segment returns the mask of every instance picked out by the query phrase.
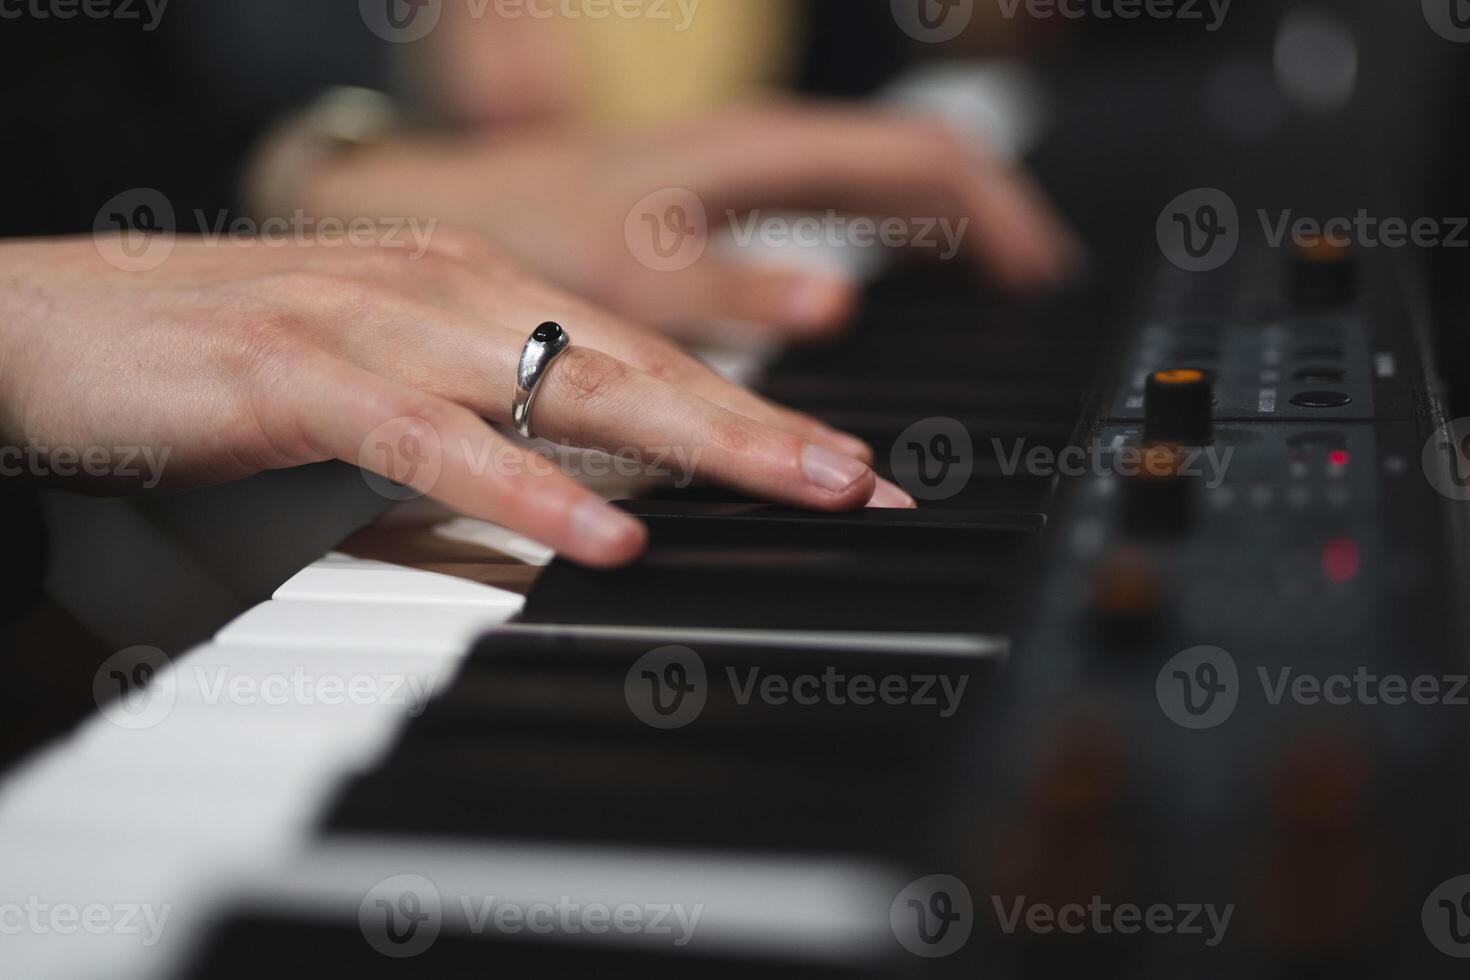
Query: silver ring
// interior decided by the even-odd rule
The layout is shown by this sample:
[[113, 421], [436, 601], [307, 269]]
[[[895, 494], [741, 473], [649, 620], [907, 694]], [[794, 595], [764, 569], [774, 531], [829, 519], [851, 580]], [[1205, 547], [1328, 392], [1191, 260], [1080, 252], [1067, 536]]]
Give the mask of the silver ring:
[[518, 368], [512, 411], [512, 420], [516, 430], [522, 438], [531, 439], [531, 414], [539, 387], [551, 365], [571, 344], [570, 337], [560, 325], [554, 322], [546, 322], [536, 328], [523, 349]]

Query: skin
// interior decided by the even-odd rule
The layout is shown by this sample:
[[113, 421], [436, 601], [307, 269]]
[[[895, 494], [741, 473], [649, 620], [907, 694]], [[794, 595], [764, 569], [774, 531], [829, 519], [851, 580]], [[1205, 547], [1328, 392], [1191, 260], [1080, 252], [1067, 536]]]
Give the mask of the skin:
[[[684, 447], [698, 477], [783, 504], [828, 511], [914, 504], [899, 489], [880, 483], [865, 463], [872, 455], [862, 443], [726, 382], [668, 341], [537, 280], [473, 233], [439, 227], [421, 258], [393, 245], [261, 244], [179, 238], [169, 258], [150, 271], [124, 271], [103, 259], [107, 237], [0, 244], [0, 445], [86, 448], [145, 446], [170, 450], [163, 487], [178, 488], [229, 481], [262, 472], [339, 458], [407, 484], [463, 513], [505, 525], [590, 566], [614, 566], [633, 560], [646, 545], [646, 532], [638, 522], [492, 430], [485, 420], [508, 422], [517, 359], [532, 327], [549, 318], [565, 325], [577, 345], [551, 367], [538, 396], [533, 422], [540, 437], [613, 452]], [[407, 445], [429, 462], [410, 475], [394, 448]], [[116, 489], [74, 477], [75, 489]], [[474, 465], [493, 452], [495, 465]]]
[[441, 219], [477, 228], [554, 283], [629, 317], [686, 338], [717, 321], [738, 321], [765, 335], [787, 338], [829, 333], [849, 318], [856, 285], [835, 275], [731, 261], [712, 247], [688, 269], [662, 272], [639, 262], [624, 235], [629, 215], [646, 195], [671, 187], [697, 194], [714, 228], [724, 226], [727, 213], [804, 207], [874, 216], [970, 222], [962, 244], [967, 257], [1003, 286], [1026, 291], [1067, 281], [1081, 266], [1083, 249], [1026, 176], [938, 122], [863, 108], [803, 103], [777, 103], [741, 107], [646, 132], [607, 134], [558, 124], [495, 134], [394, 142], [340, 159], [309, 177], [303, 191], [303, 208], [317, 216]]

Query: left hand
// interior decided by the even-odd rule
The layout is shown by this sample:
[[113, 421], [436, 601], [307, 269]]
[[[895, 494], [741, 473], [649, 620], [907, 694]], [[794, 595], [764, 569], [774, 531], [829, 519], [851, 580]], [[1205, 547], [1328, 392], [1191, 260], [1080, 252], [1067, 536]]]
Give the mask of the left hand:
[[631, 318], [686, 336], [698, 324], [733, 319], [781, 337], [820, 333], [838, 326], [850, 312], [856, 285], [838, 276], [730, 261], [711, 249], [686, 269], [660, 272], [636, 257], [624, 230], [636, 205], [651, 193], [678, 187], [695, 193], [713, 228], [730, 212], [811, 207], [916, 221], [941, 221], [964, 231], [962, 250], [1002, 285], [1020, 289], [1045, 287], [1066, 280], [1080, 261], [1080, 245], [1027, 177], [939, 123], [867, 109], [787, 104], [734, 109], [654, 132], [609, 136], [554, 127], [509, 135], [391, 144], [344, 158], [313, 176], [303, 198], [306, 211], [319, 216], [417, 218], [472, 225], [547, 278]]

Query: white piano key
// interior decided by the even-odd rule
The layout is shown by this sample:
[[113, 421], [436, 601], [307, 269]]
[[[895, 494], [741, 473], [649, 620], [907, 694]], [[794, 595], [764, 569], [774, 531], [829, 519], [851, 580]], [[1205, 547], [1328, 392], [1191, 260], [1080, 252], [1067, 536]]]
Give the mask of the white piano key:
[[518, 609], [524, 600], [521, 596], [492, 586], [444, 574], [334, 553], [304, 569], [281, 586], [273, 597], [278, 600], [333, 602], [419, 603], [473, 606], [490, 609]]
[[[446, 931], [475, 931], [464, 909], [483, 908], [486, 900], [524, 908], [543, 903], [570, 907], [645, 903], [700, 911], [696, 930], [701, 948], [764, 952], [813, 960], [863, 961], [891, 949], [889, 908], [904, 879], [884, 865], [819, 857], [549, 845], [526, 842], [474, 846], [399, 839], [323, 840], [246, 891], [253, 906], [354, 921], [364, 897], [393, 876], [411, 874], [427, 879], [440, 894]], [[590, 941], [638, 943], [667, 940], [654, 934], [583, 937]]]
[[136, 769], [121, 771], [99, 769], [84, 773], [60, 772], [37, 784], [33, 792], [9, 802], [0, 818], [0, 832], [10, 835], [28, 828], [87, 838], [106, 826], [119, 826], [130, 839], [163, 842], [205, 839], [240, 847], [267, 847], [274, 841], [297, 838], [307, 833], [335, 790], [334, 782], [323, 780], [321, 772], [278, 769], [270, 772], [236, 773], [232, 779], [178, 779], [175, 774]]
[[175, 709], [223, 712], [231, 717], [244, 713], [269, 716], [305, 716], [316, 724], [326, 720], [323, 715], [366, 710], [381, 710], [418, 717], [434, 694], [450, 685], [461, 656], [282, 647], [256, 647], [216, 644], [176, 664], [164, 682], [174, 685]]
[[498, 525], [476, 519], [460, 517], [437, 524], [432, 531], [433, 535], [445, 540], [485, 547], [532, 566], [542, 567], [548, 565], [555, 556], [555, 552], [543, 545]]
[[300, 602], [273, 600], [246, 612], [218, 634], [216, 640], [219, 644], [391, 650], [409, 652], [444, 653], [466, 652], [478, 635], [508, 621], [520, 608], [505, 607], [490, 608], [441, 604], [322, 602]]
[[385, 748], [399, 726], [398, 716], [382, 712], [337, 713], [330, 717], [283, 716], [258, 713], [224, 717], [219, 712], [183, 711], [171, 716], [154, 729], [127, 732], [105, 722], [82, 734], [65, 760], [98, 768], [130, 766], [179, 769], [218, 767], [240, 759], [260, 760], [251, 764], [287, 767], [310, 765], [320, 770], [366, 764]]

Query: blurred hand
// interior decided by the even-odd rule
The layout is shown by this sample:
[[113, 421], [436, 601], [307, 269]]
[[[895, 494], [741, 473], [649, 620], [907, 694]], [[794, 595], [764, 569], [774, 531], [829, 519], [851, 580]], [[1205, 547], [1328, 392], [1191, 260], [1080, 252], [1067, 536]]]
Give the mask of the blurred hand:
[[850, 311], [855, 285], [837, 276], [734, 261], [711, 249], [686, 270], [662, 271], [639, 259], [624, 232], [632, 211], [648, 194], [677, 187], [697, 194], [712, 228], [725, 226], [727, 212], [800, 208], [830, 209], [913, 222], [940, 221], [965, 232], [961, 247], [1001, 284], [1020, 289], [1044, 287], [1066, 280], [1079, 264], [1081, 248], [1029, 179], [936, 122], [860, 109], [804, 105], [740, 108], [654, 132], [612, 135], [557, 129], [387, 146], [348, 157], [315, 175], [304, 198], [306, 210], [315, 215], [437, 218], [474, 226], [555, 283], [638, 320], [680, 333], [713, 320], [740, 320], [779, 335], [819, 334], [840, 324]]
[[[643, 527], [538, 457], [499, 437], [483, 420], [508, 420], [519, 356], [530, 331], [548, 318], [563, 323], [576, 344], [552, 366], [538, 395], [533, 421], [538, 436], [613, 452], [684, 450], [698, 476], [762, 498], [811, 509], [847, 510], [868, 504], [878, 486], [863, 444], [724, 381], [670, 344], [540, 283], [472, 235], [439, 230], [420, 259], [400, 247], [178, 242], [172, 255], [150, 272], [123, 271], [106, 262], [91, 239], [0, 244], [0, 446], [38, 446], [58, 460], [99, 447], [147, 447], [169, 453], [164, 486], [203, 485], [334, 458], [357, 464], [425, 493], [466, 514], [504, 524], [581, 562], [607, 566], [632, 560], [645, 544]], [[913, 506], [901, 491], [884, 484], [875, 505]]]

